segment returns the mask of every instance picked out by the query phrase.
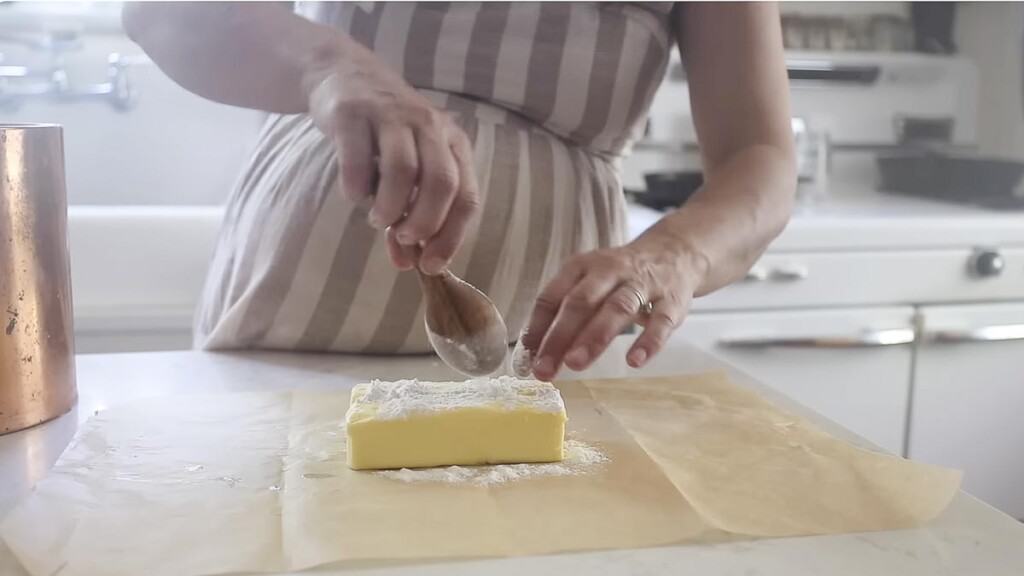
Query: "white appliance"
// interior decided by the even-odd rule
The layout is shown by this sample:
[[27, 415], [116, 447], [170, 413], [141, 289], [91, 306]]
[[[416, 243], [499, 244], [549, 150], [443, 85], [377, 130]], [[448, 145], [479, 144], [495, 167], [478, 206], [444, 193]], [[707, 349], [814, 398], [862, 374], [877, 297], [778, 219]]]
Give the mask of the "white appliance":
[[[787, 59], [790, 81], [791, 108], [794, 118], [805, 130], [827, 134], [832, 148], [849, 150], [891, 146], [898, 142], [904, 125], [908, 120], [953, 121], [950, 139], [953, 144], [970, 146], [977, 142], [977, 71], [972, 61], [963, 57], [936, 56], [912, 53], [788, 52]], [[628, 189], [642, 189], [644, 172], [699, 169], [699, 157], [696, 152], [697, 139], [691, 116], [688, 86], [677, 54], [673, 53], [666, 77], [652, 104], [646, 137], [636, 144], [632, 155], [623, 167], [623, 184]]]
[[[965, 470], [965, 489], [1020, 519], [1024, 514], [1024, 382], [1024, 213], [1001, 213], [880, 194], [874, 190], [877, 179], [872, 154], [899, 145], [901, 124], [909, 117], [952, 120], [952, 142], [969, 147], [976, 139], [976, 74], [969, 60], [917, 55], [790, 54], [791, 74], [805, 79], [792, 81], [794, 115], [829, 132], [833, 146], [828, 193], [799, 208], [787, 229], [749, 273], [746, 279], [694, 303], [693, 311], [675, 337], [689, 339], [884, 448], [920, 460]], [[668, 110], [663, 99], [656, 109], [651, 132], [657, 143], [638, 148], [641, 159], [624, 167], [626, 175], [642, 182], [642, 172], [686, 163], [664, 143], [692, 143], [692, 130], [684, 124], [688, 113]], [[651, 210], [633, 206], [631, 217], [634, 235], [657, 217]], [[683, 92], [686, 86], [669, 76], [670, 91]]]

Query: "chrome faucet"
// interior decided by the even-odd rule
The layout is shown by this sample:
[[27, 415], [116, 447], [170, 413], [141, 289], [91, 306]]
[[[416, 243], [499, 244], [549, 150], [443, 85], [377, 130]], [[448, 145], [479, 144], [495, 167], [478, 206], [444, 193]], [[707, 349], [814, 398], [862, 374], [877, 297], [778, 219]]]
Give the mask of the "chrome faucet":
[[12, 43], [28, 47], [35, 51], [44, 51], [50, 53], [50, 65], [36, 67], [6, 64], [0, 53], [0, 106], [7, 108], [16, 108], [28, 100], [43, 98], [64, 102], [75, 102], [87, 100], [105, 100], [117, 110], [124, 111], [131, 109], [136, 101], [136, 92], [127, 73], [129, 66], [142, 62], [140, 58], [127, 58], [117, 53], [108, 55], [107, 82], [72, 87], [69, 81], [64, 61], [64, 53], [80, 50], [83, 44], [80, 34], [73, 30], [62, 30], [46, 34], [0, 33], [0, 43]]

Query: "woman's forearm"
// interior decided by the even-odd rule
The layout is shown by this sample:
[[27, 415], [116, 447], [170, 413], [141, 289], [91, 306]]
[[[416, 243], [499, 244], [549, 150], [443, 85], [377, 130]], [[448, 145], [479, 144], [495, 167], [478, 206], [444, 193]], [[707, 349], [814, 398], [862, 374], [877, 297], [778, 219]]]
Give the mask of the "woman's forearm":
[[666, 216], [651, 231], [652, 240], [642, 236], [638, 241], [658, 241], [671, 243], [666, 248], [690, 260], [687, 265], [699, 272], [700, 282], [695, 292], [697, 296], [709, 293], [741, 278], [785, 226], [791, 211], [796, 179], [790, 151], [767, 145], [755, 145], [740, 151], [709, 174], [704, 186], [680, 209]]
[[771, 241], [782, 229], [789, 217], [796, 186], [795, 163], [790, 118], [787, 80], [778, 7], [770, 2], [739, 2], [735, 3], [687, 3], [677, 5], [679, 44], [690, 82], [691, 108], [703, 159], [705, 185], [687, 203], [658, 226], [676, 245], [674, 249], [698, 270], [696, 295], [705, 294], [741, 278]]
[[227, 104], [281, 113], [298, 113], [307, 111], [307, 73], [320, 60], [352, 48], [354, 42], [342, 33], [294, 15], [285, 5], [268, 3], [186, 3], [136, 3], [126, 5], [123, 15], [125, 30], [169, 77], [186, 89], [206, 98]]

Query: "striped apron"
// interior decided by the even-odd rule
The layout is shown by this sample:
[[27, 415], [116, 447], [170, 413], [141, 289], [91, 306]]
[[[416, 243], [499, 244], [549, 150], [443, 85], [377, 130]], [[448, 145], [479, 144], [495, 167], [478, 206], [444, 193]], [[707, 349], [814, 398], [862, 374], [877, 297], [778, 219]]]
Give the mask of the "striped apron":
[[[524, 326], [537, 292], [571, 254], [623, 243], [626, 215], [617, 164], [643, 126], [651, 100], [663, 76], [671, 45], [670, 4], [580, 3], [377, 3], [299, 3], [295, 10], [304, 17], [339, 28], [370, 49], [436, 105], [452, 115], [472, 141], [481, 197], [481, 216], [452, 262], [451, 270], [488, 294], [502, 312], [513, 336]], [[366, 210], [339, 193], [335, 149], [306, 115], [271, 115], [264, 125], [254, 153], [228, 201], [225, 219], [196, 317], [195, 345], [208, 349], [255, 348], [372, 353], [418, 353], [431, 351], [423, 325], [423, 302], [415, 272], [399, 272], [390, 265], [383, 235], [368, 226]]]

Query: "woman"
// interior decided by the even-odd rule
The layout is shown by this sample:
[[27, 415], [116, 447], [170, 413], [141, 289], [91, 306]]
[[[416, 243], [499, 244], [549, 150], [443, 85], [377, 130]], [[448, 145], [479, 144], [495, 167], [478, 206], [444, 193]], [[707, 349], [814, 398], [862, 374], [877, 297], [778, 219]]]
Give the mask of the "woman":
[[[563, 365], [583, 369], [604, 351], [612, 338], [636, 320], [645, 325], [626, 357], [637, 368], [654, 356], [684, 318], [691, 300], [738, 279], [783, 227], [789, 215], [795, 184], [786, 77], [777, 8], [773, 4], [569, 3], [300, 3], [295, 10], [272, 4], [141, 3], [124, 9], [125, 29], [171, 78], [202, 97], [271, 112], [253, 157], [233, 193], [197, 319], [197, 342], [205, 348], [253, 347], [381, 353], [427, 352], [421, 298], [412, 266], [432, 275], [447, 267], [488, 293], [504, 314], [513, 334], [528, 326], [522, 342], [535, 354], [534, 375], [551, 380]], [[689, 79], [692, 109], [704, 163], [705, 185], [693, 198], [634, 241], [624, 244], [624, 204], [618, 174], [618, 163], [640, 131], [674, 44], [680, 49]]]

